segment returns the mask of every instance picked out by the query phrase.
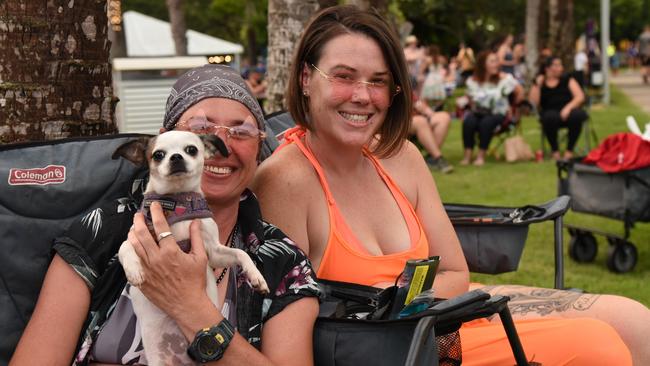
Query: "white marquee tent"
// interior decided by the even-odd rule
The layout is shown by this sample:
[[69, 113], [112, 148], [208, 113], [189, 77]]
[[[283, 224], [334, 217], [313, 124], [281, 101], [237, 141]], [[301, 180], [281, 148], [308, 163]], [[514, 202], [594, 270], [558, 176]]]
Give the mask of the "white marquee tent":
[[[134, 11], [128, 11], [123, 14], [123, 20], [128, 57], [154, 57], [175, 56], [174, 45], [171, 32], [171, 27], [169, 23]], [[191, 30], [186, 31], [188, 55], [197, 55], [206, 56], [230, 54], [239, 55], [243, 52], [243, 46]]]
[[190, 30], [186, 33], [189, 56], [181, 57], [175, 55], [170, 23], [133, 11], [128, 11], [123, 14], [124, 33], [127, 57], [112, 59], [115, 94], [120, 100], [117, 106], [116, 117], [119, 131], [157, 134], [163, 118], [166, 99], [178, 75], [188, 69], [208, 63], [208, 58], [214, 56], [228, 56], [232, 58], [231, 66], [237, 69], [244, 46]]

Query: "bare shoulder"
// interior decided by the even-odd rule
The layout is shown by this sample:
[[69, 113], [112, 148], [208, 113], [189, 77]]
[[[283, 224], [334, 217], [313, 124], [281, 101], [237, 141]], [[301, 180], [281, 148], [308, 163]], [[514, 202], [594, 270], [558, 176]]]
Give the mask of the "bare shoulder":
[[[252, 188], [259, 200], [263, 217], [269, 222], [277, 226], [297, 244], [305, 253], [309, 255], [312, 243], [309, 236], [309, 223], [310, 211], [317, 207], [319, 202], [324, 205], [324, 196], [317, 176], [309, 161], [295, 145], [289, 145], [275, 153], [261, 164], [253, 181]], [[313, 217], [322, 217], [320, 214]]]
[[283, 204], [294, 206], [301, 201], [302, 195], [307, 193], [309, 187], [313, 187], [317, 179], [312, 167], [304, 156], [295, 145], [289, 145], [276, 152], [259, 166], [252, 184], [252, 189], [260, 199], [263, 206], [271, 202], [274, 206]]
[[409, 171], [423, 163], [423, 158], [419, 149], [409, 140], [405, 140], [405, 141], [398, 151], [390, 157], [381, 159], [382, 164], [388, 169], [392, 170], [404, 170]]
[[407, 140], [396, 154], [388, 158], [380, 160], [389, 175], [407, 197], [412, 204], [416, 204], [418, 188], [423, 184], [433, 180], [430, 171], [427, 166], [419, 149], [411, 142]]

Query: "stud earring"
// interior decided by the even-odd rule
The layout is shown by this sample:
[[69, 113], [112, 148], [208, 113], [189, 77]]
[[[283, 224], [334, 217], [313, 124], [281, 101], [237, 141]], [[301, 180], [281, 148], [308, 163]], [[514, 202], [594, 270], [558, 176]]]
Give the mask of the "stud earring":
[[305, 90], [303, 90], [303, 95], [307, 97], [309, 96], [308, 92]]

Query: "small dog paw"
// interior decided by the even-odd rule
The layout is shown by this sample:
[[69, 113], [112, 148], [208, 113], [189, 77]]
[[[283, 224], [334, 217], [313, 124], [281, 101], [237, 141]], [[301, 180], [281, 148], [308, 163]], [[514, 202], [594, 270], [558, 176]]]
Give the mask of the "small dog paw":
[[262, 294], [268, 294], [270, 291], [266, 282], [262, 276], [259, 276], [259, 277], [251, 279], [251, 284], [255, 290], [261, 293]]
[[251, 263], [250, 265], [246, 265], [242, 266], [242, 271], [244, 275], [248, 278], [251, 285], [255, 290], [263, 294], [268, 294], [270, 291], [266, 282], [264, 278], [256, 267]]
[[127, 260], [121, 262], [125, 272], [128, 282], [132, 285], [137, 287], [141, 285], [144, 281], [144, 277], [141, 265], [139, 258], [136, 257], [136, 259], [130, 258]]
[[125, 272], [128, 282], [132, 285], [136, 287], [140, 286], [144, 281], [144, 277], [141, 271], [129, 271], [125, 270]]

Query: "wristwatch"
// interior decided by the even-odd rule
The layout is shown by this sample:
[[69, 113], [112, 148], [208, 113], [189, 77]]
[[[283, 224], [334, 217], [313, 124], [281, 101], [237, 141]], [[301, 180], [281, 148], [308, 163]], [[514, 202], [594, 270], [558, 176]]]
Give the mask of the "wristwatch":
[[202, 363], [218, 360], [222, 358], [225, 351], [234, 336], [234, 328], [227, 319], [223, 319], [220, 323], [209, 328], [205, 328], [198, 331], [194, 339], [186, 351], [192, 360]]

